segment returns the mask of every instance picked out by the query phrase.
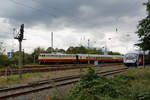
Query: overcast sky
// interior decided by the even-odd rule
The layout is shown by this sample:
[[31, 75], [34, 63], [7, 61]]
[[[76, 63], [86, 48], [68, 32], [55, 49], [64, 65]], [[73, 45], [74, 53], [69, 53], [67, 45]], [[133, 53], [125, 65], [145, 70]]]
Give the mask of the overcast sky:
[[54, 48], [62, 48], [66, 49], [70, 46], [77, 46], [82, 45], [87, 46], [88, 38], [90, 41], [90, 47], [102, 48], [106, 45], [109, 50], [116, 51], [123, 53], [126, 53], [137, 49], [132, 45], [138, 42], [138, 38], [135, 33], [137, 25], [139, 20], [143, 19], [146, 15], [145, 6], [141, 5], [148, 0], [1, 0], [0, 7], [0, 41], [4, 41], [8, 52], [12, 49], [18, 50], [18, 41], [13, 39], [13, 28], [19, 29], [21, 24], [25, 24], [25, 38], [28, 40], [23, 41], [23, 47], [25, 51], [31, 53], [33, 49], [39, 46], [45, 48], [51, 46], [51, 32], [55, 33], [54, 34]]

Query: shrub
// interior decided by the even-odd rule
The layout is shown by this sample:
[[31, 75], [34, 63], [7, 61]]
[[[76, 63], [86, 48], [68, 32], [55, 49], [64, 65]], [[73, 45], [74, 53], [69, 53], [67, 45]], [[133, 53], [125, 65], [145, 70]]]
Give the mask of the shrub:
[[[137, 69], [135, 69], [134, 74], [127, 74], [117, 75], [111, 78], [107, 78], [100, 76], [97, 75], [94, 70], [90, 66], [86, 75], [81, 76], [80, 81], [72, 87], [68, 95], [64, 100], [149, 100], [150, 96], [150, 86], [146, 86], [145, 84], [149, 84], [150, 77], [150, 73], [144, 71], [139, 73], [138, 71], [137, 73]], [[57, 98], [57, 99], [55, 98], [55, 100], [61, 100]], [[142, 83], [145, 82], [144, 84]]]

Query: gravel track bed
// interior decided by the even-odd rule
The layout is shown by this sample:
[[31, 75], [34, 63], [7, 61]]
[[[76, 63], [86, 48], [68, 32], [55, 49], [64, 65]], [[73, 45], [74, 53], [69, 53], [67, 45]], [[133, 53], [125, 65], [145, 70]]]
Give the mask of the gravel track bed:
[[[55, 88], [46, 89], [38, 92], [26, 94], [27, 95], [23, 95], [12, 98], [7, 99], [10, 100], [47, 100], [48, 96], [51, 96], [56, 94], [61, 95], [65, 95], [64, 92], [67, 93], [67, 91], [65, 91], [70, 89], [67, 87], [71, 87], [73, 85], [64, 85], [66, 86], [57, 87], [57, 89], [54, 85]], [[50, 84], [46, 84], [48, 85], [44, 85], [36, 88], [30, 88], [22, 90], [17, 91], [17, 92], [28, 91], [26, 90], [36, 89], [44, 87], [50, 86]], [[78, 79], [74, 79], [65, 81], [66, 82], [70, 82], [74, 80], [80, 80]], [[61, 83], [65, 83], [63, 82], [59, 82], [59, 85]], [[57, 85], [58, 83], [54, 84]]]
[[[8, 100], [48, 100], [48, 97], [52, 97], [51, 96], [58, 93], [58, 90], [56, 93], [56, 88], [52, 88], [53, 89], [48, 89], [33, 93], [31, 93], [24, 95], [13, 98], [9, 98]], [[63, 95], [67, 93], [69, 89], [72, 85], [67, 85], [65, 86], [59, 87], [57, 88], [59, 91], [59, 95]], [[98, 67], [98, 69], [97, 67], [98, 71], [102, 72], [110, 70], [114, 70], [118, 68], [109, 67], [100, 67], [102, 68]], [[26, 85], [24, 84], [20, 84], [18, 85], [8, 86], [8, 88], [11, 87], [17, 87], [15, 86]], [[6, 95], [6, 93], [0, 93], [0, 96], [5, 95]], [[23, 89], [25, 90], [34, 89], [36, 88], [26, 88], [28, 89]], [[43, 85], [41, 86], [40, 87], [46, 86], [50, 86], [48, 85]], [[120, 67], [119, 68], [124, 68], [124, 66]], [[8, 91], [7, 94], [11, 94], [9, 92]], [[20, 91], [16, 91], [19, 92], [23, 90], [18, 90]], [[65, 75], [63, 76], [68, 76], [66, 75]], [[12, 94], [12, 91], [10, 91], [11, 92]], [[63, 77], [62, 75], [61, 77]], [[39, 88], [38, 86], [37, 88]], [[15, 93], [14, 91], [13, 93]], [[64, 94], [61, 94], [62, 93]]]
[[49, 97], [51, 98], [52, 96], [57, 94], [58, 95], [63, 95], [63, 96], [68, 93], [68, 92], [72, 85], [68, 85], [60, 87], [56, 90], [55, 88], [49, 89], [45, 89], [45, 90], [34, 93], [32, 93], [25, 95], [19, 96], [14, 98], [10, 98], [7, 100], [48, 100], [48, 96]]

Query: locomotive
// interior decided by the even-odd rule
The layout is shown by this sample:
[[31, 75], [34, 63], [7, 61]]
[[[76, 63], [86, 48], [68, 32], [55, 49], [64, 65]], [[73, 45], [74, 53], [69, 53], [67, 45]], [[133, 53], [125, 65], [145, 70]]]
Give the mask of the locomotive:
[[144, 62], [145, 64], [149, 64], [150, 63], [150, 59], [148, 55], [144, 55], [144, 61], [143, 59], [143, 54], [139, 53], [128, 53], [126, 54], [125, 55], [123, 61], [124, 65], [129, 66], [127, 67], [132, 66], [136, 66], [144, 64], [142, 63]]
[[113, 63], [118, 62], [122, 63], [123, 61], [123, 56], [117, 55], [104, 55], [88, 54], [55, 54], [45, 53], [41, 53], [38, 58], [39, 65], [40, 64], [53, 64], [58, 63], [56, 64], [64, 63], [62, 64], [67, 63], [67, 64], [70, 63], [85, 63], [85, 64], [89, 62], [92, 63], [94, 63], [94, 61], [98, 61], [99, 63], [103, 63], [105, 62], [110, 63], [108, 62]]

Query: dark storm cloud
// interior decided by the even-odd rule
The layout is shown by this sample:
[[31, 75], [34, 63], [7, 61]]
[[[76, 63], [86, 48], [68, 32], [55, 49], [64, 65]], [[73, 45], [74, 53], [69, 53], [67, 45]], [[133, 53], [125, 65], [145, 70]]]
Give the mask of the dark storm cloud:
[[137, 16], [141, 14], [140, 10], [144, 1], [140, 0], [89, 0], [6, 0], [2, 2], [1, 1], [0, 7], [2, 11], [0, 11], [0, 16], [8, 19], [10, 23], [14, 25], [17, 24], [25, 23], [26, 27], [30, 27], [35, 26], [39, 24], [43, 24], [44, 26], [48, 28], [52, 28], [56, 29], [66, 27], [71, 27], [79, 29], [100, 28], [107, 25], [110, 26], [122, 22], [117, 20], [123, 16], [127, 16], [132, 17]]
[[[86, 39], [90, 38], [91, 41], [97, 41], [96, 45], [104, 46], [105, 42], [105, 38], [107, 38], [109, 34], [112, 34], [111, 38], [113, 42], [109, 42], [119, 47], [126, 45], [126, 43], [132, 43], [137, 40], [135, 33], [138, 22], [141, 19], [145, 16], [145, 8], [142, 4], [148, 0], [1, 0], [0, 7], [0, 18], [3, 18], [3, 20], [0, 19], [0, 28], [1, 26], [0, 33], [0, 38], [5, 38], [5, 39], [10, 37], [10, 35], [4, 33], [10, 33], [15, 26], [18, 30], [21, 24], [24, 23], [26, 28], [30, 30], [36, 30], [37, 27], [40, 31], [34, 32], [28, 32], [29, 37], [34, 37], [35, 40], [31, 40], [32, 42], [35, 46], [39, 45], [39, 44], [36, 38], [41, 39], [41, 45], [46, 44], [49, 40], [44, 37], [44, 31], [47, 31], [59, 32], [63, 31], [63, 35], [58, 33], [57, 38], [59, 42], [57, 44], [61, 46], [70, 46], [70, 44], [64, 44], [72, 40], [73, 43], [79, 42], [81, 36], [86, 36]], [[130, 32], [130, 37], [126, 37], [127, 32]], [[9, 25], [5, 26], [6, 22]], [[10, 28], [7, 30], [7, 26]], [[115, 32], [117, 28], [118, 32]], [[70, 31], [65, 31], [68, 29]]]

